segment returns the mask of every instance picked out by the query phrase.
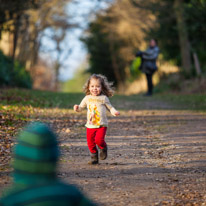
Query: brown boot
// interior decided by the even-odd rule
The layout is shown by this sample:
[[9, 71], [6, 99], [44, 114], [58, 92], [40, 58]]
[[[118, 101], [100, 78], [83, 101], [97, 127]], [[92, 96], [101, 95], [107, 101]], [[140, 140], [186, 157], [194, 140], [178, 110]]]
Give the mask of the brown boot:
[[91, 161], [88, 162], [88, 164], [95, 165], [93, 164], [98, 164], [98, 152], [96, 153], [91, 153]]
[[100, 150], [100, 158], [101, 160], [105, 160], [107, 157], [107, 145], [105, 148], [101, 149]]

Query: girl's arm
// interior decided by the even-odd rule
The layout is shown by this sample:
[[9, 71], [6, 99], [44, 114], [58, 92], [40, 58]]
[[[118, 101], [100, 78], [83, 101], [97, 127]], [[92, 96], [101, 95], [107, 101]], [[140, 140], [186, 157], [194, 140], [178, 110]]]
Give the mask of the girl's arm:
[[113, 116], [119, 116], [120, 114], [119, 110], [118, 112], [113, 106], [112, 109], [110, 111]]
[[105, 99], [105, 104], [107, 108], [111, 113], [113, 116], [117, 116], [120, 115], [120, 112], [115, 109], [111, 104], [107, 96]]
[[87, 103], [86, 102], [87, 98], [85, 96], [84, 99], [81, 101], [80, 105], [74, 105], [73, 107], [74, 111], [79, 112], [80, 112], [86, 107]]

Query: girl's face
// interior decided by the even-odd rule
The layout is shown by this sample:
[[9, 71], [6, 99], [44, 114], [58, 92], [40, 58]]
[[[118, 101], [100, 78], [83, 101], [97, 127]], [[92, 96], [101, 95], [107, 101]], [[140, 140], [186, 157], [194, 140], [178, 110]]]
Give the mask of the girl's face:
[[101, 83], [99, 79], [94, 79], [94, 78], [90, 80], [89, 89], [91, 95], [94, 96], [99, 96], [101, 93], [102, 88]]

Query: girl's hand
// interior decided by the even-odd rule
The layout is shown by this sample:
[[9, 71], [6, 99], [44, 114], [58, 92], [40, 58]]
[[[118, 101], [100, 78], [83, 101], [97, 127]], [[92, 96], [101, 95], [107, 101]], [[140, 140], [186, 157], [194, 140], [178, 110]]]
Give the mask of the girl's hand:
[[117, 116], [120, 115], [120, 112], [116, 110], [114, 109], [116, 108], [111, 108], [111, 110], [110, 111], [113, 116]]
[[116, 115], [114, 116], [119, 116], [120, 114], [119, 110], [118, 112], [117, 110], [114, 114]]
[[77, 112], [79, 108], [79, 105], [74, 105], [73, 109], [75, 109], [73, 110]]

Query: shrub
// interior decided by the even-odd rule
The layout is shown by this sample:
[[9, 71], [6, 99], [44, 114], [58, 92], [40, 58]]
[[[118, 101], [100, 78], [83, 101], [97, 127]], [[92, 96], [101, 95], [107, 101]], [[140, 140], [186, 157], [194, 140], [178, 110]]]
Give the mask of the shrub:
[[17, 86], [15, 87], [31, 88], [32, 86], [32, 81], [30, 75], [21, 64], [17, 61], [14, 62], [11, 58], [6, 56], [0, 50], [0, 86], [13, 86], [11, 87]]

